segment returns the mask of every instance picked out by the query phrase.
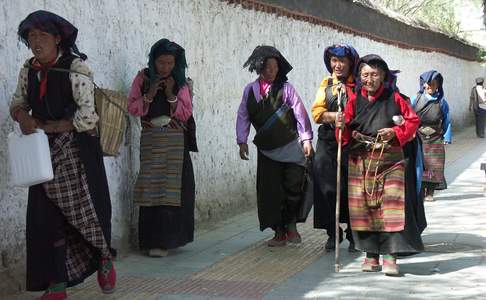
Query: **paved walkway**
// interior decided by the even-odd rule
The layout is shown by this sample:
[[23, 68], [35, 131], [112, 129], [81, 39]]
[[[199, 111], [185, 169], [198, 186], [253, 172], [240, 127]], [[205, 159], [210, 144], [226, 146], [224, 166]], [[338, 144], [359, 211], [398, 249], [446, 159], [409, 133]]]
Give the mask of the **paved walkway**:
[[[437, 193], [435, 202], [426, 203], [428, 226], [423, 235], [426, 251], [419, 255], [399, 260], [402, 277], [387, 277], [380, 273], [361, 273], [360, 268], [363, 257], [362, 253], [350, 254], [346, 251], [347, 241], [342, 244], [341, 273], [334, 273], [334, 253], [325, 253], [324, 248], [324, 232], [312, 228], [312, 218], [300, 227], [304, 240], [303, 244], [274, 249], [267, 247], [264, 242], [272, 235], [269, 231], [263, 233], [258, 230], [256, 212], [252, 211], [229, 219], [209, 229], [198, 232], [194, 243], [172, 252], [165, 258], [149, 258], [136, 252], [116, 262], [119, 278], [117, 293], [108, 296], [102, 295], [97, 286], [94, 276], [83, 284], [69, 290], [70, 299], [284, 299], [486, 299], [486, 198], [483, 193], [485, 174], [480, 169], [480, 162], [486, 161], [486, 141], [473, 138], [474, 134], [472, 127], [455, 136], [454, 145], [448, 146], [446, 175], [450, 189]], [[11, 298], [18, 300], [35, 299], [39, 293], [26, 293]]]

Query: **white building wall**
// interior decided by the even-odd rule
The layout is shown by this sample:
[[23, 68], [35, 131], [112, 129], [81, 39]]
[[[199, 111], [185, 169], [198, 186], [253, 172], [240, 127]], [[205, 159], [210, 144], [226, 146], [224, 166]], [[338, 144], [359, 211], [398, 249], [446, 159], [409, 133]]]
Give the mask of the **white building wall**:
[[[438, 69], [445, 77], [444, 85], [456, 128], [466, 123], [471, 116], [467, 111], [470, 88], [478, 75], [484, 75], [484, 71], [478, 63], [461, 60], [447, 55], [402, 49], [340, 32], [336, 30], [266, 13], [247, 10], [215, 0], [142, 1], [112, 0], [61, 1], [57, 0], [32, 1], [24, 0], [3, 0], [0, 9], [0, 111], [0, 152], [0, 248], [4, 268], [14, 271], [24, 262], [25, 234], [25, 217], [27, 194], [25, 189], [15, 188], [9, 182], [6, 147], [6, 135], [16, 127], [7, 112], [20, 66], [32, 53], [17, 39], [17, 25], [31, 12], [40, 8], [60, 14], [79, 28], [78, 47], [89, 56], [88, 62], [95, 74], [95, 82], [104, 87], [127, 92], [137, 71], [145, 66], [150, 46], [159, 39], [165, 37], [177, 42], [185, 48], [189, 67], [188, 74], [195, 81], [194, 113], [197, 125], [199, 152], [192, 155], [196, 177], [196, 219], [203, 220], [223, 216], [229, 212], [255, 204], [256, 150], [251, 146], [250, 161], [240, 161], [235, 140], [235, 116], [244, 86], [256, 77], [241, 68], [256, 45], [265, 44], [276, 46], [294, 67], [288, 78], [300, 94], [306, 105], [310, 109], [318, 85], [326, 73], [322, 58], [324, 47], [334, 43], [348, 43], [355, 46], [360, 54], [377, 53], [387, 61], [391, 69], [400, 69], [399, 85], [403, 93], [413, 95], [418, 87], [418, 74], [430, 69]], [[105, 158], [113, 206], [113, 239], [115, 247], [127, 249], [129, 236], [136, 222], [130, 200], [130, 192], [138, 165], [137, 137], [139, 130], [136, 120], [132, 119], [130, 143], [125, 144], [118, 158]]]

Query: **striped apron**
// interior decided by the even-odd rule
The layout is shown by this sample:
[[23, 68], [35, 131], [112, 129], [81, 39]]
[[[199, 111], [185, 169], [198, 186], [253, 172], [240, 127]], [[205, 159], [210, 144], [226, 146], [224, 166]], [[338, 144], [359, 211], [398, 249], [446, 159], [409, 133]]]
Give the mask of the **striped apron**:
[[444, 179], [445, 155], [445, 148], [443, 144], [443, 139], [439, 138], [433, 141], [428, 141], [423, 139], [424, 169], [422, 180], [424, 182], [441, 183]]
[[134, 191], [134, 203], [141, 206], [158, 206], [162, 205], [175, 206], [181, 206], [181, 188], [182, 172], [184, 153], [184, 131], [181, 129], [174, 129], [166, 127], [160, 128], [144, 128], [141, 135], [140, 150], [140, 169]]
[[[405, 183], [404, 179], [405, 165], [402, 149], [398, 146], [391, 146], [388, 150], [387, 148], [379, 160], [379, 150], [373, 153], [363, 150], [354, 153], [350, 153], [349, 158], [348, 191], [348, 198], [351, 227], [353, 231], [396, 232], [404, 229], [405, 221]], [[372, 160], [367, 176], [366, 169], [368, 168], [370, 160]], [[378, 160], [378, 169], [375, 177], [376, 163]]]

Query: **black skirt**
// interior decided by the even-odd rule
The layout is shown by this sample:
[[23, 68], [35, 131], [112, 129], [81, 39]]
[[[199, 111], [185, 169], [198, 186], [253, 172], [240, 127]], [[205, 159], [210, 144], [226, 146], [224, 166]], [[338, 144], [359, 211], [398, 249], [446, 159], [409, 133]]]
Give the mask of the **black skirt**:
[[[52, 280], [59, 281], [66, 281], [68, 286], [73, 286], [81, 282], [97, 270], [101, 254], [99, 250], [93, 247], [89, 243], [85, 243], [85, 251], [92, 252], [92, 258], [89, 263], [90, 267], [85, 270], [81, 277], [68, 280], [65, 258], [65, 247], [54, 247], [54, 243], [60, 240], [66, 240], [72, 238], [81, 238], [80, 234], [71, 226], [67, 222], [60, 209], [47, 197], [42, 184], [29, 187], [26, 223], [27, 267], [26, 290], [31, 291], [38, 291], [45, 290]], [[99, 222], [107, 243], [110, 245], [111, 239], [111, 204], [101, 149], [98, 138], [84, 133], [76, 133], [75, 138], [79, 147], [79, 155], [87, 176], [89, 190]], [[111, 253], [115, 255], [113, 248]]]
[[[333, 236], [335, 228], [336, 202], [337, 185], [336, 181], [337, 175], [337, 144], [335, 140], [326, 140], [319, 138], [317, 142], [316, 151], [314, 158], [314, 228], [322, 229], [326, 229], [329, 235]], [[347, 161], [348, 153], [347, 148], [343, 148], [341, 164], [341, 188], [340, 211], [340, 223], [349, 223], [349, 213], [347, 197], [347, 182], [348, 172]]]
[[293, 221], [296, 221], [299, 210], [303, 200], [304, 171], [304, 167], [294, 163], [287, 163], [275, 161], [267, 157], [258, 150], [257, 167], [257, 202], [258, 214], [260, 225], [260, 230], [264, 230], [267, 228], [274, 228], [278, 226], [284, 226]]
[[186, 148], [184, 155], [181, 190], [181, 206], [179, 207], [162, 205], [162, 206], [145, 207], [141, 206], [139, 212], [139, 244], [140, 248], [146, 250], [155, 248], [172, 249], [186, 245], [194, 240], [194, 219], [195, 197], [195, 182], [192, 162], [189, 153]]

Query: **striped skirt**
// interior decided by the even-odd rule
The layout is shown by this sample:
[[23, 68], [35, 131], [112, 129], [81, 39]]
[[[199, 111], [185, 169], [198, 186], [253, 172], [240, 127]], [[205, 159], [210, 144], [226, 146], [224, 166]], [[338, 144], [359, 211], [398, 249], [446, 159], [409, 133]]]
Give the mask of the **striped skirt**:
[[423, 182], [439, 183], [443, 182], [444, 178], [445, 152], [445, 148], [442, 139], [439, 139], [431, 142], [429, 141], [423, 141], [424, 168], [424, 171], [422, 179]]
[[[405, 221], [405, 183], [404, 178], [405, 164], [402, 149], [398, 146], [392, 146], [384, 152], [381, 159], [379, 151], [372, 152], [361, 151], [357, 153], [350, 153], [349, 158], [348, 189], [348, 198], [351, 227], [353, 231], [394, 232], [400, 231], [404, 229]], [[368, 174], [365, 173], [368, 168]]]
[[175, 129], [164, 127], [162, 128], [151, 128], [143, 129], [141, 137], [140, 154], [140, 169], [134, 191], [134, 203], [141, 206], [158, 206], [162, 205], [175, 206], [181, 206], [181, 191], [182, 171], [184, 155], [184, 133], [182, 129]]

